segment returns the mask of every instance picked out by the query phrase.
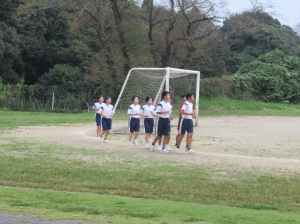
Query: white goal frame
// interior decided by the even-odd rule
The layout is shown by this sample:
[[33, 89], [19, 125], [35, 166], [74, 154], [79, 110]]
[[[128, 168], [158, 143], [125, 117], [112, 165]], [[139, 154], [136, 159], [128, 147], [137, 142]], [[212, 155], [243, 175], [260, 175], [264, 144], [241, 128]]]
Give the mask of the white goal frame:
[[160, 92], [159, 90], [154, 100], [153, 105], [155, 105], [160, 98], [160, 93], [164, 86], [165, 86], [165, 91], [169, 91], [170, 83], [170, 73], [189, 74], [196, 74], [197, 76], [196, 84], [195, 103], [195, 110], [197, 118], [196, 117], [194, 126], [198, 126], [199, 105], [200, 85], [200, 71], [190, 70], [181, 69], [168, 67], [164, 68], [144, 68], [138, 67], [140, 68], [133, 68], [129, 71], [125, 80], [122, 88], [120, 92], [117, 100], [114, 107], [114, 111], [116, 111], [118, 105], [129, 78], [130, 78], [132, 71], [136, 70], [153, 71], [165, 71], [165, 75], [160, 87]]

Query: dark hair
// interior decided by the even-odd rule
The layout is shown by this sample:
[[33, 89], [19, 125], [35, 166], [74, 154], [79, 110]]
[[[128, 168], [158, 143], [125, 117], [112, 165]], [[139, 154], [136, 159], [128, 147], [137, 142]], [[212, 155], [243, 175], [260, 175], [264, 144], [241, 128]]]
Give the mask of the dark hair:
[[186, 99], [188, 99], [192, 97], [193, 96], [195, 95], [192, 93], [187, 93], [186, 95]]
[[98, 99], [99, 99], [104, 96], [100, 95], [99, 94]]
[[182, 98], [186, 97], [186, 94], [184, 94], [180, 97]]
[[162, 99], [164, 99], [164, 97], [168, 95], [169, 94], [171, 94], [167, 91], [166, 91], [162, 92], [162, 93], [161, 97], [162, 95]]
[[106, 100], [112, 97], [106, 96], [104, 100], [105, 104], [106, 102]]
[[131, 100], [133, 102], [135, 98], [138, 98], [138, 96], [133, 96]]
[[146, 99], [146, 104], [151, 98], [153, 102], [153, 97], [147, 96], [146, 95], [145, 101]]

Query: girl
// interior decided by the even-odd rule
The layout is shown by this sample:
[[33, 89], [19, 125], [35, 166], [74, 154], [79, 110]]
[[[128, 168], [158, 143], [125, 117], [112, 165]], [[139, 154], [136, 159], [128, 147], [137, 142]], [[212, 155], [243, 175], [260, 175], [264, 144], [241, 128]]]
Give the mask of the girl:
[[149, 147], [149, 142], [150, 134], [154, 133], [153, 132], [154, 120], [154, 116], [156, 115], [154, 111], [155, 109], [153, 105], [152, 106], [153, 101], [153, 98], [148, 96], [146, 98], [146, 105], [142, 106], [141, 109], [141, 113], [144, 117], [143, 121], [144, 127], [145, 138], [144, 147], [148, 149]]
[[[139, 100], [137, 96], [133, 96], [132, 99], [133, 104], [132, 104], [129, 106], [127, 114], [129, 115], [129, 122], [128, 120], [129, 132], [130, 132], [129, 137], [128, 145], [132, 145], [133, 144], [138, 145], [137, 141], [136, 140], [139, 134], [140, 126], [140, 105], [138, 105]], [[132, 137], [134, 134], [134, 139], [132, 142]]]
[[109, 104], [111, 103], [111, 99], [108, 95], [108, 97], [106, 97], [104, 101], [106, 103], [102, 105], [99, 112], [100, 112], [101, 120], [102, 120], [101, 124], [102, 130], [101, 136], [105, 135], [104, 136], [104, 138], [103, 142], [108, 142], [107, 139], [108, 136], [110, 132], [112, 125], [112, 118], [114, 114], [113, 107], [114, 109], [113, 105]]

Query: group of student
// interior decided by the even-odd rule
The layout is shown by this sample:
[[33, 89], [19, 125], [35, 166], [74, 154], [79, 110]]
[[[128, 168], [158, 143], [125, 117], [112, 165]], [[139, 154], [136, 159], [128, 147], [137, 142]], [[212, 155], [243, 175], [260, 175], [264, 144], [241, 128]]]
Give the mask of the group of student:
[[[127, 114], [129, 115], [128, 126], [129, 130], [128, 145], [138, 145], [137, 139], [140, 131], [140, 117], [143, 117], [143, 123], [145, 136], [144, 147], [148, 149], [151, 148], [154, 152], [156, 143], [158, 140], [159, 145], [157, 149], [163, 153], [167, 153], [171, 150], [169, 145], [170, 139], [171, 127], [170, 123], [173, 118], [172, 113], [172, 107], [171, 103], [172, 99], [168, 91], [164, 91], [162, 94], [162, 101], [158, 103], [156, 109], [153, 105], [153, 98], [149, 96], [146, 97], [146, 104], [142, 108], [139, 104], [139, 100], [138, 96], [132, 97], [132, 103], [128, 108]], [[193, 118], [196, 118], [193, 104], [194, 98], [194, 94], [188, 93], [182, 96], [183, 101], [180, 105], [180, 115], [177, 128], [178, 132], [176, 139], [175, 149], [176, 153], [181, 153], [180, 148], [181, 142], [186, 132], [187, 132], [186, 145], [186, 152], [191, 153], [195, 153], [191, 148], [193, 133]], [[111, 104], [111, 98], [107, 97], [99, 96], [98, 100], [93, 107], [95, 111], [95, 119], [97, 127], [97, 139], [100, 141], [106, 142], [112, 126], [112, 118], [114, 114], [114, 108]], [[154, 126], [154, 118], [157, 116], [155, 123], [155, 139], [150, 143], [150, 136], [153, 132]]]

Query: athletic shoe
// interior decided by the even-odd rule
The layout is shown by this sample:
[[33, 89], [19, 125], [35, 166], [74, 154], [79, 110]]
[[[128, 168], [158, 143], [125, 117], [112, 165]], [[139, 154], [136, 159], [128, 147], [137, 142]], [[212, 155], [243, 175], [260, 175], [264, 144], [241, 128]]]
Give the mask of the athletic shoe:
[[186, 145], [185, 151], [188, 152], [189, 150], [188, 146]]
[[176, 153], [179, 154], [181, 153], [179, 148], [176, 148]]
[[168, 144], [166, 144], [165, 149], [169, 151], [171, 150], [171, 149]]
[[132, 146], [132, 142], [128, 142], [128, 145], [131, 146]]
[[149, 149], [149, 144], [147, 143], [145, 143], [145, 148], [148, 149]]
[[196, 152], [191, 149], [188, 149], [187, 152], [191, 154], [192, 154]]
[[162, 149], [161, 152], [164, 153], [169, 153], [169, 151], [165, 149]]
[[99, 136], [97, 136], [97, 140], [100, 141], [101, 141], [101, 137]]
[[104, 138], [103, 142], [106, 143], [109, 141], [105, 139]]
[[131, 142], [135, 145], [138, 145], [138, 142], [135, 140], [134, 140]]
[[157, 149], [160, 151], [162, 150], [162, 146], [160, 144]]
[[151, 144], [151, 149], [154, 153], [155, 149], [155, 145]]

